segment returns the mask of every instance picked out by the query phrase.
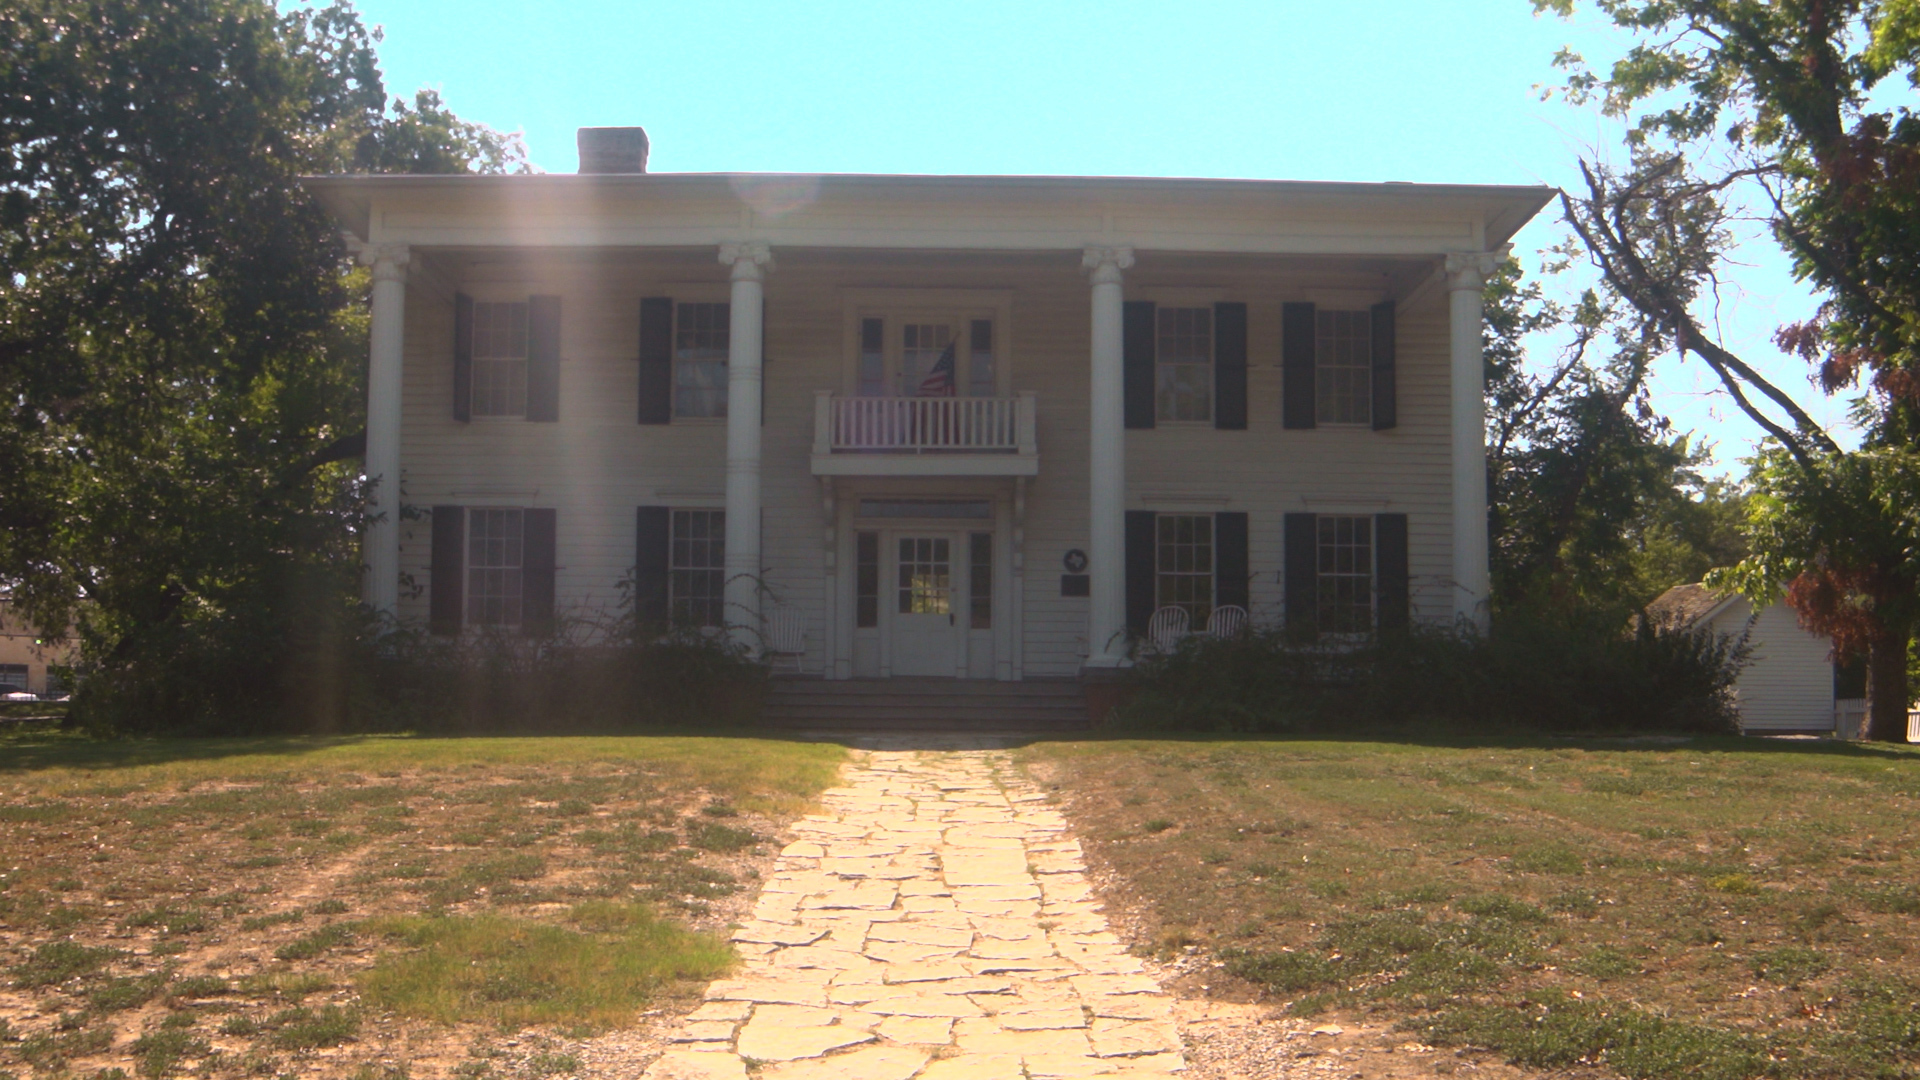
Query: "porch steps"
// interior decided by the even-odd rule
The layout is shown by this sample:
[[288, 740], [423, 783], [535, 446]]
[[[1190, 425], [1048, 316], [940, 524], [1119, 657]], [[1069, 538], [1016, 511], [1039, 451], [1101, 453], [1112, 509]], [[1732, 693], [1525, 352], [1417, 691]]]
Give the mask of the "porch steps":
[[1090, 728], [1081, 684], [1071, 680], [1011, 682], [926, 678], [879, 680], [827, 680], [795, 677], [773, 679], [762, 715], [765, 725], [779, 728], [848, 731], [905, 731], [980, 734], [1075, 732]]

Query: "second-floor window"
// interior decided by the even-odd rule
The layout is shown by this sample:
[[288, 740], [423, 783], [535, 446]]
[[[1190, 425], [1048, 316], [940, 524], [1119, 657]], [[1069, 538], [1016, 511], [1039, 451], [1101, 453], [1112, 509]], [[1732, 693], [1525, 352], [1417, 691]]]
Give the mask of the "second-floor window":
[[1211, 421], [1213, 417], [1213, 309], [1206, 307], [1182, 308], [1161, 306], [1157, 309], [1155, 402], [1156, 420], [1161, 421]]
[[730, 307], [728, 303], [685, 302], [676, 304], [674, 355], [674, 411], [678, 417], [726, 417], [728, 398], [728, 360], [730, 344]]
[[471, 411], [474, 416], [525, 417], [527, 409], [528, 356], [528, 304], [523, 301], [473, 304], [473, 333]]
[[1371, 315], [1366, 311], [1343, 311], [1321, 310], [1316, 313], [1315, 372], [1316, 420], [1323, 424], [1370, 424], [1372, 420], [1372, 348]]

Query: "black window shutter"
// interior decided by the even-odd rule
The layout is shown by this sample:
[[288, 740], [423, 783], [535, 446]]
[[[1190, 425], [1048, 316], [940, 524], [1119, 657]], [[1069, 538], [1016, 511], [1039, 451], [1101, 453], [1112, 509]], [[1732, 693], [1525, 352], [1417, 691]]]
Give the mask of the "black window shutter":
[[1215, 514], [1215, 601], [1217, 606], [1237, 606], [1244, 609], [1250, 606], [1249, 520], [1246, 512], [1220, 512]]
[[556, 511], [551, 508], [528, 508], [523, 511], [522, 625], [524, 633], [535, 635], [547, 633], [552, 629], [555, 611], [556, 545]]
[[1315, 350], [1316, 346], [1316, 309], [1312, 303], [1288, 303], [1283, 305], [1282, 363], [1283, 371], [1283, 427], [1291, 429], [1310, 429], [1316, 426]]
[[1216, 303], [1214, 323], [1215, 343], [1215, 427], [1224, 430], [1246, 430], [1248, 417], [1247, 398], [1247, 308], [1245, 303]]
[[429, 627], [432, 634], [447, 635], [459, 634], [463, 621], [464, 593], [465, 509], [457, 504], [432, 507], [429, 597], [430, 612]]
[[[1151, 511], [1125, 511], [1125, 546], [1126, 618], [1129, 631], [1136, 635], [1144, 635], [1153, 612], [1155, 602], [1156, 514]], [[1101, 643], [1094, 643], [1096, 651]]]
[[1396, 316], [1394, 302], [1388, 301], [1374, 306], [1371, 310], [1372, 374], [1372, 426], [1376, 431], [1397, 427], [1396, 344]]
[[1309, 513], [1288, 513], [1284, 519], [1284, 575], [1286, 624], [1289, 630], [1300, 632], [1313, 632], [1317, 630], [1317, 516]]
[[1410, 621], [1410, 595], [1408, 517], [1402, 513], [1384, 513], [1375, 516], [1376, 608], [1378, 627], [1381, 631], [1401, 631], [1408, 628]]
[[668, 586], [671, 534], [671, 510], [665, 506], [638, 506], [636, 510], [636, 557], [633, 580], [633, 600], [636, 619], [641, 627], [659, 626], [667, 622]]
[[552, 423], [558, 420], [560, 366], [560, 327], [561, 299], [556, 296], [533, 296], [529, 298], [526, 420]]
[[1156, 308], [1151, 301], [1126, 301], [1123, 306], [1124, 426], [1131, 429], [1149, 429], [1155, 427], [1155, 410]]
[[640, 300], [638, 424], [669, 424], [672, 412], [672, 349], [674, 308], [672, 298], [653, 297]]
[[473, 321], [473, 302], [470, 296], [458, 292], [455, 297], [455, 311], [452, 414], [455, 421], [468, 422], [471, 416], [470, 405], [472, 377]]

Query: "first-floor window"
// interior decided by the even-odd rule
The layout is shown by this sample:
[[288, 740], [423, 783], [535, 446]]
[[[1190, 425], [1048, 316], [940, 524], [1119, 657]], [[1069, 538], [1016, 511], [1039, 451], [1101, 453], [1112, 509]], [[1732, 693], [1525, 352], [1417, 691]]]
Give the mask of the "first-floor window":
[[528, 323], [529, 304], [524, 301], [473, 304], [471, 413], [475, 416], [519, 417], [527, 414], [527, 400], [529, 336]]
[[1213, 361], [1213, 310], [1207, 307], [1187, 308], [1162, 307], [1157, 309], [1155, 350], [1156, 372], [1156, 419], [1163, 421], [1207, 421], [1212, 419]]
[[1162, 514], [1156, 518], [1156, 607], [1180, 607], [1188, 612], [1190, 625], [1196, 628], [1204, 626], [1212, 613], [1214, 601], [1214, 518], [1210, 515]]
[[730, 305], [726, 303], [678, 303], [675, 324], [674, 381], [675, 415], [683, 417], [726, 417], [728, 398], [728, 362], [730, 347]]
[[12, 690], [25, 692], [28, 688], [28, 665], [22, 664], [0, 664], [0, 690]]
[[524, 531], [523, 512], [518, 509], [494, 509], [474, 508], [469, 510], [468, 533], [468, 621], [472, 625], [518, 627], [522, 621]]
[[1317, 623], [1321, 632], [1342, 633], [1365, 633], [1373, 630], [1374, 590], [1374, 562], [1373, 519], [1367, 516], [1322, 515], [1317, 518]]
[[674, 622], [684, 625], [711, 627], [724, 625], [725, 556], [724, 552], [725, 512], [718, 510], [675, 510], [672, 514], [669, 572], [669, 609]]
[[1372, 341], [1370, 312], [1321, 310], [1316, 313], [1315, 367], [1316, 419], [1320, 424], [1366, 424], [1372, 420]]

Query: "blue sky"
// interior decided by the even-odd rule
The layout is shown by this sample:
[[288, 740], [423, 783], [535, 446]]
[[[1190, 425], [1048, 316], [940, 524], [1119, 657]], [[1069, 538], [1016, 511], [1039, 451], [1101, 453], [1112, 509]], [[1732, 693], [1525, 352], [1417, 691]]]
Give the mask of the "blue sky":
[[[1592, 111], [1540, 100], [1535, 85], [1554, 82], [1551, 55], [1568, 44], [1596, 60], [1618, 54], [1629, 42], [1585, 10], [1576, 22], [1534, 16], [1526, 0], [1291, 2], [861, 2], [764, 0], [666, 4], [495, 0], [358, 0], [365, 19], [385, 29], [380, 55], [393, 93], [433, 86], [461, 116], [523, 133], [533, 161], [545, 171], [573, 171], [576, 126], [640, 124], [650, 131], [653, 170], [1168, 175], [1332, 180], [1574, 184], [1578, 156], [1617, 146], [1618, 128]], [[1806, 401], [1817, 399], [1799, 362], [1783, 357], [1769, 342], [1773, 328], [1812, 309], [1768, 241], [1746, 245], [1717, 313], [1728, 343]], [[1756, 431], [1718, 392], [1702, 364], [1665, 360], [1657, 371], [1657, 403], [1682, 426], [1718, 443], [1721, 469], [1735, 472]], [[1529, 270], [1563, 231], [1549, 210], [1516, 239]], [[1819, 399], [1816, 415], [1838, 422], [1843, 403]]]

